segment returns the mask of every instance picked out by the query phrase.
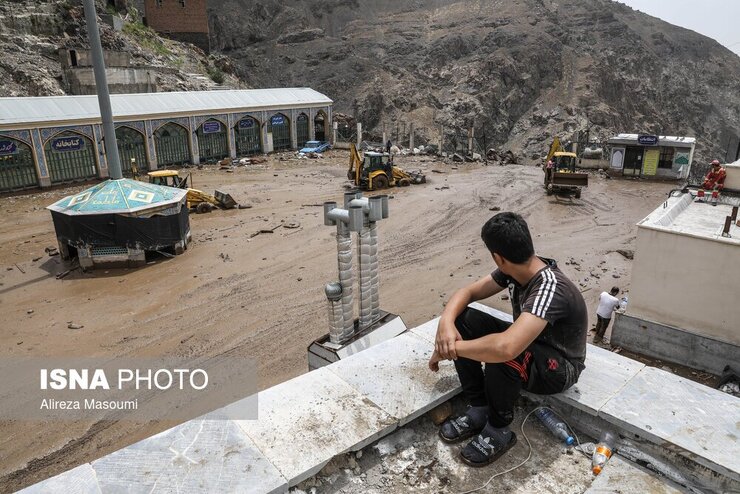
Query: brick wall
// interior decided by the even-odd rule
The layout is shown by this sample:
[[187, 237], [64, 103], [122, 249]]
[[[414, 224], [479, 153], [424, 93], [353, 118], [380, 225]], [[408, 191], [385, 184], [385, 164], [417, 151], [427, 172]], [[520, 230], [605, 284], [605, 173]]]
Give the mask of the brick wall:
[[[206, 7], [207, 0], [145, 0], [145, 12], [146, 24], [156, 31], [176, 39], [192, 42], [208, 52], [208, 19]], [[186, 34], [185, 40], [179, 33]]]

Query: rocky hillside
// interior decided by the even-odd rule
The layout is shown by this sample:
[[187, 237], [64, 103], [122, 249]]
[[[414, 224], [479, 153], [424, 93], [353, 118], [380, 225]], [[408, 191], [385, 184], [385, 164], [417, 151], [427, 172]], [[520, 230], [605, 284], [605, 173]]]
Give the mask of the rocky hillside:
[[698, 136], [697, 160], [705, 160], [723, 150], [729, 133], [740, 132], [740, 58], [709, 38], [646, 15], [610, 0], [211, 0], [209, 9], [213, 47], [237, 60], [240, 73], [252, 86], [310, 86], [334, 98], [337, 111], [356, 115], [367, 129], [379, 134], [382, 123], [395, 128], [395, 122], [413, 122], [424, 140], [436, 138], [441, 125], [448, 128], [474, 126], [478, 135], [485, 133], [489, 146], [503, 146], [533, 160], [540, 157], [554, 135], [568, 136], [574, 131], [590, 131], [591, 137], [603, 138], [617, 131]]
[[[0, 78], [3, 82], [0, 88], [0, 96], [37, 96], [66, 94], [59, 53], [60, 48], [80, 49], [89, 48], [82, 4], [80, 0], [16, 1], [0, 0]], [[133, 67], [150, 67], [159, 91], [208, 89], [218, 84], [241, 88], [245, 84], [232, 75], [233, 66], [227, 57], [206, 55], [196, 47], [162, 38], [141, 23], [139, 14], [133, 8], [126, 12], [116, 12], [99, 0], [97, 12], [116, 15], [125, 18], [122, 31], [117, 31], [99, 20], [104, 50], [122, 51], [130, 53]]]

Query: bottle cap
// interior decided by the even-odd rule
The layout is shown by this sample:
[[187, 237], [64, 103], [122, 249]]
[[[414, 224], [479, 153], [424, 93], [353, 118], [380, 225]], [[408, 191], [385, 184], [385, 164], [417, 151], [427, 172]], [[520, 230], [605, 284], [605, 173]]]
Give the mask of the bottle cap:
[[574, 438], [571, 436], [569, 436], [566, 440], [566, 445], [570, 446], [574, 444]]
[[601, 473], [602, 467], [597, 465], [592, 468], [594, 475], [598, 475]]

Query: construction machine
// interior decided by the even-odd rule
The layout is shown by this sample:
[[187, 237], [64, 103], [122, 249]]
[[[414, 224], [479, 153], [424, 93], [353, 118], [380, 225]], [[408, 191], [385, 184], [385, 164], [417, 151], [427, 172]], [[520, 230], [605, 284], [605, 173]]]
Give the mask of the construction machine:
[[228, 193], [224, 193], [216, 190], [214, 195], [208, 194], [200, 190], [192, 188], [192, 175], [188, 173], [182, 177], [177, 170], [158, 170], [147, 173], [149, 179], [149, 183], [183, 189], [187, 190], [186, 200], [189, 209], [195, 208], [196, 212], [201, 213], [208, 212], [215, 207], [226, 209], [232, 209], [238, 205], [234, 199]]
[[558, 138], [556, 137], [550, 147], [547, 157], [546, 162], [543, 166], [543, 170], [545, 174], [544, 185], [547, 195], [558, 194], [573, 194], [576, 198], [580, 198], [582, 188], [588, 186], [588, 174], [575, 171], [578, 158], [576, 153], [566, 152], [562, 146]]
[[393, 165], [393, 158], [389, 153], [366, 152], [361, 156], [355, 145], [351, 143], [349, 166], [347, 177], [358, 187], [363, 190], [377, 190], [395, 186], [404, 186], [425, 183], [426, 179], [425, 175], [418, 172], [406, 171]]

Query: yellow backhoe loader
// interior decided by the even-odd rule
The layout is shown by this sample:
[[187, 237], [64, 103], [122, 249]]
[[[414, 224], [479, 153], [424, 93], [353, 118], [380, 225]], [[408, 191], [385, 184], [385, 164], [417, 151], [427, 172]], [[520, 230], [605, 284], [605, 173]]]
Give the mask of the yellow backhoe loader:
[[404, 186], [425, 183], [426, 179], [425, 175], [417, 172], [407, 172], [393, 165], [392, 156], [386, 153], [366, 152], [361, 156], [355, 145], [351, 143], [348, 175], [348, 179], [353, 181], [356, 186], [363, 190], [377, 190], [395, 186]]

